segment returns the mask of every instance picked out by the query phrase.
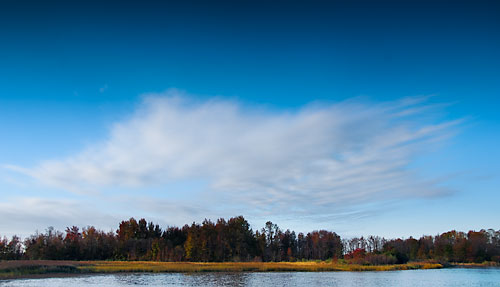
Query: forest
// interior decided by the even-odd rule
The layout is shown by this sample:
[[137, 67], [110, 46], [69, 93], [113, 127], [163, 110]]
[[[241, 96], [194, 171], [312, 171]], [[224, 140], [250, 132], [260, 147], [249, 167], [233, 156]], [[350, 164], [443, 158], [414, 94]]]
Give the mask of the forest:
[[195, 223], [181, 227], [168, 227], [164, 230], [158, 225], [143, 219], [137, 220], [133, 218], [121, 222], [116, 232], [105, 232], [92, 226], [81, 228], [74, 226], [66, 228], [64, 233], [50, 227], [43, 233], [36, 233], [23, 240], [14, 235], [10, 240], [4, 237], [0, 241], [0, 260], [101, 260], [156, 261], [227, 262], [273, 262], [319, 260], [342, 260], [348, 263], [368, 265], [401, 264], [411, 261], [423, 261], [477, 263], [488, 261], [500, 263], [500, 230], [486, 230], [463, 232], [451, 231], [434, 236], [423, 236], [418, 239], [412, 237], [405, 239], [387, 239], [377, 236], [343, 239], [334, 232], [325, 230], [313, 231], [306, 234], [283, 229], [268, 221], [263, 228], [254, 232], [243, 215], [226, 220], [222, 218], [215, 222], [205, 219], [201, 224]]

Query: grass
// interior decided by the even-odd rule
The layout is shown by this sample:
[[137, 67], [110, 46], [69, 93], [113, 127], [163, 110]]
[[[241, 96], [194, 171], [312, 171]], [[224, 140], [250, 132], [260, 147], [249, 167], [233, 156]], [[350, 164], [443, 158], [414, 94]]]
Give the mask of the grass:
[[500, 263], [496, 262], [489, 261], [485, 261], [481, 263], [451, 263], [451, 266], [456, 267], [469, 268], [473, 268], [492, 267], [500, 267]]
[[14, 261], [0, 261], [0, 279], [4, 279], [26, 277], [37, 277], [38, 275], [45, 276], [77, 274], [84, 272], [80, 267], [82, 263], [72, 261], [40, 260], [29, 261], [25, 260], [18, 260]]
[[315, 261], [307, 262], [235, 262], [213, 263], [189, 262], [161, 262], [139, 261], [47, 261], [8, 261], [0, 262], [0, 279], [26, 277], [37, 275], [53, 276], [64, 275], [94, 273], [144, 272], [162, 273], [167, 272], [181, 273], [202, 272], [273, 272], [296, 271], [308, 272], [329, 271], [381, 271], [402, 270], [442, 268], [442, 264], [424, 263], [412, 263], [396, 265], [379, 265], [375, 266], [365, 265], [348, 264], [336, 262]]
[[162, 262], [140, 261], [69, 261], [47, 260], [18, 260], [16, 261], [0, 261], [0, 279], [5, 279], [27, 277], [37, 277], [70, 276], [76, 274], [133, 272], [143, 272], [162, 273], [166, 272], [181, 273], [204, 272], [277, 272], [294, 271], [307, 272], [330, 271], [389, 271], [400, 270], [433, 269], [448, 267], [476, 268], [485, 267], [500, 267], [500, 264], [494, 262], [472, 263], [454, 263], [443, 265], [438, 263], [424, 262], [412, 262], [405, 264], [383, 265], [369, 265], [349, 264], [342, 260], [334, 261], [278, 262], [231, 262], [213, 263], [191, 262]]
[[311, 272], [334, 271], [384, 271], [430, 269], [436, 269], [448, 267], [471, 268], [500, 267], [499, 263], [492, 262], [474, 263], [452, 263], [444, 265], [430, 262], [412, 262], [405, 264], [383, 265], [369, 265], [349, 264], [342, 260], [334, 261], [278, 262], [235, 262], [213, 263], [191, 262], [161, 262], [139, 261], [85, 261], [29, 260], [20, 260], [16, 261], [0, 261], [0, 282], [5, 279], [73, 276], [81, 274], [112, 273], [133, 273], [138, 272], [161, 273], [227, 272]]

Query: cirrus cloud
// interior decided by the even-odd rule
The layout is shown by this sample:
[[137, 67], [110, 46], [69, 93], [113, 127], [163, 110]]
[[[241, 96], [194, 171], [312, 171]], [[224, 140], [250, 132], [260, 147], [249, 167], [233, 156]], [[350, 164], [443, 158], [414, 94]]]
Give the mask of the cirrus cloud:
[[[203, 180], [207, 182], [204, 200], [211, 200], [215, 205], [248, 206], [257, 214], [269, 214], [287, 212], [294, 214], [313, 214], [339, 208], [403, 198], [427, 197], [444, 194], [450, 191], [441, 186], [439, 179], [425, 178], [410, 166], [414, 159], [452, 135], [460, 121], [441, 121], [431, 115], [434, 107], [426, 102], [426, 97], [406, 98], [395, 102], [372, 103], [358, 99], [331, 104], [314, 103], [298, 109], [280, 111], [245, 106], [237, 102], [218, 98], [201, 101], [175, 89], [164, 93], [145, 95], [141, 104], [130, 118], [115, 124], [110, 130], [108, 138], [68, 158], [47, 160], [32, 168], [9, 166], [46, 184], [79, 193], [99, 192], [109, 187], [141, 188], [180, 181]], [[164, 190], [168, 194], [174, 194], [176, 190]]]

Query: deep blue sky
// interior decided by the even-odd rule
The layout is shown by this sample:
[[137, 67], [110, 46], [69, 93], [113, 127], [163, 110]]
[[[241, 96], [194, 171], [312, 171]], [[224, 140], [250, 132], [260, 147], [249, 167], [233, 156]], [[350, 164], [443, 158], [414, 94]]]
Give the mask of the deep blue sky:
[[[465, 119], [460, 131], [437, 152], [419, 157], [410, 165], [419, 167], [422, 173], [451, 178], [446, 184], [456, 191], [454, 195], [429, 202], [411, 201], [401, 202], [398, 208], [365, 223], [343, 230], [347, 235], [376, 231], [365, 226], [378, 226], [381, 235], [418, 235], [428, 232], [440, 232], [455, 228], [498, 228], [499, 214], [492, 203], [499, 200], [499, 165], [500, 115], [498, 111], [500, 91], [500, 3], [495, 1], [169, 1], [9, 1], [0, 1], [0, 163], [30, 168], [45, 160], [63, 158], [77, 153], [87, 146], [106, 138], [112, 125], [129, 117], [141, 101], [141, 94], [176, 88], [202, 99], [217, 97], [234, 100], [249, 106], [265, 106], [271, 111], [296, 110], [311, 102], [333, 103], [360, 96], [371, 102], [383, 102], [424, 95], [436, 95], [427, 102], [446, 104], [440, 112], [444, 120]], [[0, 195], [12, 198], [8, 204], [16, 205], [17, 196], [63, 198], [47, 186], [24, 188], [0, 178]], [[426, 212], [426, 207], [430, 217], [444, 216], [438, 224], [427, 226], [409, 214], [398, 221], [393, 219], [395, 214]], [[9, 234], [8, 226], [0, 222], [0, 234]], [[458, 218], [448, 214], [468, 212], [475, 214]], [[415, 231], [409, 230], [405, 221], [415, 222]], [[335, 228], [337, 222], [326, 222], [324, 228]], [[302, 226], [290, 219], [284, 225]], [[384, 230], [386, 220], [394, 227]], [[18, 225], [32, 228], [19, 219]]]

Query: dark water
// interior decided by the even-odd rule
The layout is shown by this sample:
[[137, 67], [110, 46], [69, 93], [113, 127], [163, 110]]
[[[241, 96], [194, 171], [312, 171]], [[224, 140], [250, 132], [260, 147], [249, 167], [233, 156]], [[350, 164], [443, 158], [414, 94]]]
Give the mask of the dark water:
[[284, 286], [402, 286], [483, 286], [487, 287], [494, 286], [500, 286], [500, 268], [491, 268], [487, 269], [448, 269], [377, 272], [293, 272], [271, 273], [206, 273], [184, 274], [171, 274], [167, 273], [159, 274], [146, 273], [134, 274], [90, 275], [77, 277], [34, 279], [23, 279], [0, 281], [0, 286], [62, 286], [67, 287], [90, 286], [271, 286], [275, 287]]

